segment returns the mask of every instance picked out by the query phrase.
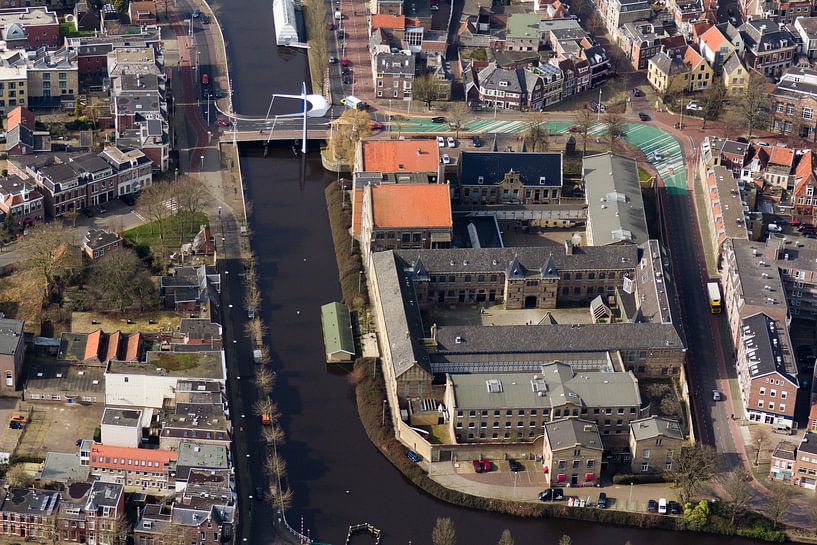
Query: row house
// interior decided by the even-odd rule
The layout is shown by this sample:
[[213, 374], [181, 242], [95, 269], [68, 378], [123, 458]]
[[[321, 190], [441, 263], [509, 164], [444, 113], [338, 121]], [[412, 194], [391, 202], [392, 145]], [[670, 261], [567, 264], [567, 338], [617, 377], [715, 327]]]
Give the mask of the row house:
[[410, 101], [412, 97], [412, 86], [415, 74], [415, 55], [409, 51], [380, 53], [372, 56], [372, 70], [376, 92], [378, 98], [391, 98]]
[[5, 491], [0, 510], [0, 518], [2, 522], [0, 529], [0, 535], [9, 536], [13, 539], [18, 538], [22, 540], [37, 540], [41, 542], [53, 541], [53, 529], [60, 501], [60, 493], [56, 491], [30, 488], [16, 488], [12, 487]]
[[702, 0], [668, 0], [665, 8], [669, 11], [676, 26], [683, 34], [687, 36], [691, 34], [691, 25], [700, 18], [704, 10]]
[[44, 46], [52, 48], [58, 48], [61, 42], [58, 14], [46, 7], [21, 7], [0, 9], [0, 33], [9, 48], [21, 47], [30, 50], [34, 50]]
[[543, 468], [548, 486], [567, 486], [571, 487], [596, 486], [600, 477], [602, 458], [604, 449], [597, 425], [591, 421], [578, 418], [569, 418], [552, 422], [544, 426]]
[[795, 171], [794, 182], [794, 188], [792, 194], [792, 217], [798, 221], [811, 225], [817, 225], [817, 186], [817, 175], [815, 175], [815, 161], [814, 152], [810, 150], [806, 150], [801, 156]]
[[627, 23], [632, 23], [638, 21], [645, 21], [651, 18], [653, 13], [650, 3], [646, 0], [600, 0], [596, 5], [608, 31], [611, 35], [615, 34], [618, 28]]
[[124, 35], [104, 34], [97, 34], [90, 36], [65, 37], [65, 47], [76, 51], [78, 59], [78, 70], [80, 75], [96, 77], [101, 82], [101, 77], [108, 75], [108, 54], [117, 49], [136, 47], [140, 48], [147, 47], [158, 48], [161, 41], [161, 34], [158, 27], [142, 27], [138, 33]]
[[127, 523], [125, 508], [125, 496], [123, 484], [100, 481], [69, 483], [62, 495], [62, 499], [56, 523], [56, 533], [60, 541], [72, 543], [86, 543], [90, 545], [116, 545], [119, 541], [122, 531], [122, 525]]
[[748, 238], [747, 223], [744, 213], [745, 202], [739, 184], [732, 171], [721, 165], [711, 167], [706, 172], [706, 209], [710, 234], [714, 248], [720, 253], [723, 244], [728, 240], [738, 238]]
[[627, 56], [632, 66], [638, 70], [646, 70], [648, 60], [661, 51], [662, 45], [663, 31], [658, 32], [653, 24], [645, 22], [629, 23], [621, 26], [617, 30], [617, 38], [618, 44]]
[[721, 76], [724, 86], [729, 96], [738, 97], [744, 95], [749, 86], [749, 72], [745, 67], [740, 57], [737, 52], [733, 52], [722, 65]]
[[801, 45], [801, 53], [805, 55], [809, 60], [814, 60], [817, 56], [817, 17], [804, 16], [802, 17], [797, 17], [793, 25], [793, 30], [799, 38]]
[[542, 108], [555, 104], [561, 101], [564, 87], [563, 74], [557, 63], [550, 62], [531, 69], [534, 73], [542, 78]]
[[99, 154], [45, 154], [34, 156], [21, 156], [10, 159], [8, 164], [10, 173], [25, 179], [30, 179], [36, 183], [44, 195], [45, 212], [50, 217], [59, 217], [70, 211], [99, 205], [124, 195], [136, 193], [152, 181], [151, 167], [152, 163], [144, 154], [137, 150], [125, 153], [112, 146]]
[[771, 93], [770, 128], [775, 133], [788, 136], [795, 135], [812, 142], [817, 142], [817, 72], [809, 68], [795, 68], [783, 74]]
[[679, 92], [689, 92], [702, 91], [708, 89], [714, 78], [713, 70], [702, 56], [691, 46], [687, 46], [680, 55], [662, 51], [648, 61], [647, 79], [651, 86], [660, 94], [667, 94]]
[[768, 19], [780, 25], [791, 25], [797, 19], [803, 17], [809, 17], [815, 13], [815, 0], [741, 0], [739, 4], [744, 20], [757, 19]]
[[501, 68], [493, 62], [475, 74], [474, 81], [469, 81], [466, 85], [466, 98], [470, 101], [479, 101], [491, 108], [502, 109], [511, 109], [520, 111], [537, 110], [542, 109], [544, 83], [543, 77], [526, 68], [508, 69]]
[[809, 430], [803, 437], [798, 445], [788, 441], [782, 441], [777, 445], [772, 453], [769, 476], [772, 480], [812, 490], [817, 489], [817, 435]]
[[780, 272], [780, 276], [790, 314], [799, 318], [809, 320], [817, 320], [817, 269], [815, 265], [817, 261], [817, 244], [811, 240], [797, 237], [784, 237], [780, 235], [768, 236], [764, 255], [774, 260]]
[[28, 105], [33, 108], [58, 108], [62, 103], [73, 108], [74, 100], [79, 92], [78, 59], [76, 52], [64, 47], [55, 51], [50, 51], [45, 47], [40, 47], [32, 57], [28, 55], [16, 62], [25, 63], [26, 67], [28, 83]]
[[651, 416], [646, 418], [635, 420], [630, 423], [630, 440], [631, 470], [633, 474], [657, 473], [661, 474], [674, 470], [675, 455], [684, 445], [688, 444], [679, 421], [657, 416]]
[[711, 66], [716, 74], [720, 74], [723, 66], [727, 59], [735, 53], [741, 56], [743, 51], [738, 48], [742, 43], [742, 38], [737, 41], [737, 45], [733, 42], [733, 38], [740, 35], [737, 29], [729, 23], [721, 23], [723, 24], [713, 25], [698, 37], [698, 44], [701, 54]]
[[43, 222], [45, 213], [43, 196], [39, 189], [31, 180], [25, 179], [13, 175], [0, 178], [0, 210], [3, 214], [12, 216], [20, 227], [25, 228], [34, 224]]
[[89, 465], [92, 475], [101, 481], [120, 484], [134, 490], [153, 491], [163, 493], [174, 489], [176, 468], [177, 453], [158, 449], [139, 448], [115, 446], [98, 443], [91, 445]]
[[787, 29], [768, 19], [757, 19], [746, 22], [739, 27], [745, 47], [744, 54], [744, 61], [747, 67], [757, 71], [768, 77], [777, 77], [791, 67], [794, 56], [798, 46], [795, 38]]

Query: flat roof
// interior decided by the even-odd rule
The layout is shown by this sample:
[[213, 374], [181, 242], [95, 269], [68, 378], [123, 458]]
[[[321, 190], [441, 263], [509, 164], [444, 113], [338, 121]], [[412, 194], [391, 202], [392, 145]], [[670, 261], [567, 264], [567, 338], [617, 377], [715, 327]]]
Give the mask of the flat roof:
[[86, 482], [90, 473], [90, 466], [83, 465], [78, 454], [53, 452], [47, 452], [46, 456], [40, 476], [41, 481], [48, 481], [64, 483], [77, 482]]
[[448, 184], [382, 184], [371, 187], [371, 196], [374, 228], [451, 228], [452, 222], [451, 198]]
[[111, 361], [108, 367], [108, 374], [129, 374], [159, 376], [167, 376], [191, 378], [207, 378], [221, 380], [225, 379], [224, 372], [223, 351], [194, 351], [188, 352], [150, 351], [146, 353], [147, 363], [134, 363], [115, 361]]
[[588, 207], [588, 227], [593, 245], [598, 246], [627, 242], [640, 244], [648, 240], [649, 236], [636, 161], [609, 152], [583, 157], [583, 176]]
[[111, 407], [106, 407], [104, 411], [101, 423], [104, 425], [113, 425], [125, 427], [138, 427], [141, 425], [142, 413], [142, 409], [126, 409]]

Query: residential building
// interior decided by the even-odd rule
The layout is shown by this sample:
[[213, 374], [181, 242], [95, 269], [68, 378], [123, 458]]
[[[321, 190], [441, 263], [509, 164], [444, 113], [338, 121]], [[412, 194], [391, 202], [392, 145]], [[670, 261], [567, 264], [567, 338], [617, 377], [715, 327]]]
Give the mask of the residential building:
[[738, 51], [727, 35], [727, 25], [731, 26], [731, 23], [724, 23], [719, 25], [713, 25], [702, 34], [700, 36], [698, 42], [701, 54], [712, 68], [716, 74], [720, 74], [726, 60]]
[[58, 48], [61, 42], [58, 15], [46, 7], [21, 7], [19, 8], [8, 8], [0, 9], [0, 34], [10, 49], [20, 47], [31, 50], [43, 47]]
[[794, 475], [792, 484], [805, 488], [813, 490], [817, 489], [817, 434], [809, 431], [803, 437], [797, 448]]
[[[109, 53], [116, 49], [149, 46], [158, 49], [161, 39], [160, 29], [152, 26], [147, 26], [129, 34], [106, 34], [96, 33], [90, 36], [65, 37], [65, 46], [76, 51], [78, 56], [79, 74], [83, 76], [89, 76], [100, 83], [102, 75], [108, 77], [108, 68], [107, 61]], [[99, 29], [100, 25], [97, 23], [93, 30]], [[96, 19], [97, 13], [90, 12]]]
[[156, 3], [153, 0], [143, 1], [138, 1], [130, 2], [128, 6], [128, 14], [131, 25], [154, 25], [158, 23], [158, 19]]
[[776, 133], [787, 136], [794, 135], [813, 142], [817, 141], [817, 72], [809, 68], [794, 68], [783, 74], [771, 93], [770, 129]]
[[657, 416], [652, 416], [645, 418], [631, 421], [629, 427], [629, 448], [631, 455], [631, 470], [633, 474], [650, 473], [664, 473], [674, 470], [673, 463], [675, 456], [682, 447], [688, 444], [678, 421]]
[[750, 74], [744, 66], [738, 54], [734, 52], [727, 57], [720, 70], [723, 83], [728, 95], [735, 97], [744, 95], [748, 87]]
[[486, 67], [480, 70], [476, 77], [476, 82], [466, 86], [466, 96], [469, 101], [479, 101], [489, 108], [521, 110], [519, 111], [538, 110], [542, 108], [543, 90], [544, 84], [542, 76], [529, 69], [519, 68], [510, 70], [498, 67], [496, 63], [489, 63]]
[[794, 470], [797, 453], [797, 449], [796, 445], [788, 441], [783, 440], [777, 444], [771, 454], [769, 479], [776, 481], [781, 481], [790, 483], [794, 476]]
[[238, 514], [238, 508], [231, 476], [224, 471], [213, 470], [205, 472], [193, 470], [190, 476], [187, 488], [181, 495], [181, 501], [174, 502], [171, 508], [171, 523], [174, 528], [178, 528], [185, 543], [195, 541], [201, 545], [230, 545], [234, 544]]
[[44, 199], [38, 187], [32, 182], [16, 176], [0, 177], [0, 210], [3, 214], [13, 216], [18, 226], [24, 228], [44, 221]]
[[702, 0], [668, 0], [666, 6], [667, 11], [671, 14], [673, 21], [677, 27], [684, 36], [690, 36], [692, 33], [692, 26], [694, 22], [700, 19], [703, 12], [704, 12]]
[[817, 224], [817, 180], [817, 176], [815, 175], [814, 152], [810, 150], [806, 150], [800, 157], [795, 173], [794, 188], [792, 194], [792, 217], [798, 221], [807, 224], [813, 225]]
[[606, 448], [625, 445], [630, 422], [641, 417], [641, 398], [636, 377], [630, 372], [578, 371], [566, 363], [554, 362], [543, 365], [537, 372], [519, 373], [488, 373], [446, 374], [445, 406], [450, 410], [449, 431], [457, 443], [484, 442], [510, 442], [531, 441], [541, 435], [543, 427], [567, 417], [579, 417], [595, 424], [607, 443]]
[[22, 373], [25, 350], [24, 337], [24, 322], [20, 320], [4, 318], [0, 318], [0, 372], [3, 378], [0, 389], [7, 393], [14, 392], [23, 385], [17, 382]]
[[18, 106], [27, 106], [27, 88], [28, 79], [26, 66], [17, 64], [10, 66], [5, 59], [0, 62], [0, 115], [3, 115]]
[[73, 108], [75, 98], [79, 92], [79, 68], [77, 53], [67, 48], [51, 51], [43, 46], [37, 50], [34, 56], [27, 56], [18, 62], [26, 64], [28, 83], [28, 105], [32, 108], [58, 108], [64, 104]]
[[109, 446], [115, 446], [133, 448], [137, 448], [141, 445], [143, 422], [142, 423], [143, 413], [142, 409], [126, 409], [111, 407], [106, 407], [103, 413], [100, 426], [102, 444]]
[[545, 35], [540, 32], [540, 22], [543, 18], [543, 14], [535, 13], [527, 13], [513, 13], [508, 16], [505, 33], [505, 49], [508, 51], [524, 51], [537, 52], [545, 46]]
[[139, 513], [139, 517], [133, 529], [133, 534], [134, 544], [143, 545], [161, 545], [166, 541], [166, 536], [172, 534], [171, 519], [171, 514], [163, 512], [163, 505], [157, 504], [147, 504]]
[[68, 453], [48, 452], [43, 463], [41, 472], [38, 477], [40, 481], [47, 483], [61, 483], [65, 485], [80, 482], [87, 482], [90, 475], [90, 471], [89, 467], [83, 464], [78, 453]]
[[122, 248], [123, 238], [116, 233], [101, 229], [91, 228], [86, 234], [83, 239], [81, 247], [83, 252], [92, 260], [98, 259], [110, 252]]
[[671, 54], [661, 51], [648, 60], [647, 78], [649, 83], [659, 94], [664, 95], [681, 92], [689, 87], [689, 67], [683, 62], [682, 57]]
[[729, 239], [748, 239], [748, 232], [744, 211], [745, 201], [738, 181], [730, 170], [723, 166], [717, 165], [707, 170], [705, 180], [706, 194], [706, 210], [708, 221], [708, 229], [713, 246], [719, 256], [723, 245]]
[[93, 483], [87, 497], [86, 503], [83, 510], [88, 545], [116, 545], [120, 540], [123, 524], [128, 524], [125, 509], [125, 501], [124, 485], [108, 482], [103, 479]]
[[415, 57], [410, 51], [393, 53], [391, 52], [372, 55], [372, 73], [378, 98], [393, 98], [411, 101], [412, 95], [412, 85], [415, 74]]
[[448, 247], [451, 243], [453, 222], [449, 184], [370, 184], [365, 186], [362, 205], [362, 220], [361, 243], [365, 253], [381, 251], [389, 249], [430, 248]]
[[59, 361], [81, 363], [86, 366], [103, 367], [111, 360], [124, 361], [139, 361], [144, 358], [145, 350], [145, 340], [140, 333], [123, 333], [118, 330], [110, 333], [106, 333], [100, 329], [87, 333], [64, 332], [61, 337], [57, 357]]
[[95, 9], [90, 8], [87, 0], [77, 0], [74, 5], [73, 13], [74, 19], [74, 27], [77, 32], [82, 31], [94, 31], [100, 29], [100, 20]]
[[183, 491], [188, 484], [192, 472], [197, 469], [211, 471], [230, 471], [232, 467], [229, 446], [218, 444], [190, 441], [182, 441], [178, 447], [178, 456], [176, 464], [176, 491]]
[[797, 34], [801, 42], [802, 52], [808, 59], [813, 60], [817, 57], [817, 17], [805, 16], [800, 16], [794, 21], [793, 28]]
[[33, 112], [19, 105], [7, 114], [6, 135], [6, 152], [10, 155], [22, 155], [40, 152], [51, 152], [51, 140], [49, 131], [37, 131]]
[[608, 31], [612, 34], [620, 27], [625, 24], [640, 21], [644, 21], [650, 19], [652, 15], [652, 10], [649, 3], [645, 0], [601, 0], [597, 5], [598, 11], [602, 18]]
[[704, 58], [692, 47], [688, 46], [684, 53], [683, 61], [689, 70], [689, 83], [687, 90], [693, 92], [707, 90], [712, 83], [714, 74], [712, 69]]
[[817, 262], [817, 243], [810, 239], [793, 236], [770, 235], [766, 242], [766, 247], [763, 255], [773, 260], [779, 270], [790, 315], [805, 320], [817, 320]]
[[23, 396], [25, 400], [34, 403], [73, 403], [92, 404], [104, 402], [104, 369], [99, 367], [79, 365], [72, 363], [56, 363], [52, 364], [42, 363], [28, 367]]
[[59, 506], [60, 496], [59, 491], [12, 487], [5, 491], [0, 510], [0, 517], [2, 521], [0, 528], [0, 535], [11, 536], [15, 538], [33, 539], [43, 542], [52, 539], [52, 531]]
[[603, 450], [597, 424], [580, 418], [568, 418], [548, 423], [544, 427], [543, 468], [548, 486], [568, 486], [572, 487], [595, 486], [600, 475]]
[[796, 40], [787, 29], [768, 19], [757, 19], [746, 22], [739, 27], [745, 46], [744, 59], [747, 68], [753, 69], [768, 77], [777, 77], [791, 67], [794, 54], [797, 48]]
[[220, 293], [220, 275], [211, 267], [203, 265], [196, 267], [176, 267], [173, 275], [160, 277], [160, 295], [165, 308], [188, 312], [196, 310], [202, 310], [210, 307], [210, 302], [217, 299], [216, 293]]
[[588, 207], [586, 228], [587, 244], [593, 246], [623, 243], [644, 244], [649, 238], [637, 166], [634, 160], [611, 153], [584, 156], [582, 163], [582, 175]]
[[561, 196], [562, 184], [562, 155], [558, 152], [464, 152], [460, 154], [459, 169], [459, 199], [462, 204], [479, 205], [514, 204], [557, 204]]
[[659, 32], [652, 23], [644, 22], [637, 22], [635, 23], [626, 23], [617, 29], [618, 44], [626, 55], [632, 66], [638, 70], [643, 70], [647, 69], [649, 59], [655, 56], [661, 49], [662, 45], [661, 40], [664, 36], [664, 32]]
[[561, 101], [564, 87], [563, 73], [556, 63], [546, 63], [532, 69], [534, 73], [542, 78], [542, 96], [541, 107], [543, 108], [557, 103]]
[[131, 490], [164, 493], [174, 490], [175, 484], [177, 453], [158, 449], [138, 448], [107, 445], [96, 443], [91, 446], [89, 464], [92, 476], [103, 482], [120, 484]]

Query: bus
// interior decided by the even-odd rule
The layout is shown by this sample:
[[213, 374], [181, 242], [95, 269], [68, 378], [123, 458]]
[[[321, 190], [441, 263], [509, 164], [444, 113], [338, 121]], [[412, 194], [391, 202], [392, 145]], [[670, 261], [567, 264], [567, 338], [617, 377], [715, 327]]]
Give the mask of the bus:
[[709, 301], [710, 311], [714, 314], [721, 313], [722, 305], [722, 300], [719, 286], [717, 282], [707, 282], [707, 290]]

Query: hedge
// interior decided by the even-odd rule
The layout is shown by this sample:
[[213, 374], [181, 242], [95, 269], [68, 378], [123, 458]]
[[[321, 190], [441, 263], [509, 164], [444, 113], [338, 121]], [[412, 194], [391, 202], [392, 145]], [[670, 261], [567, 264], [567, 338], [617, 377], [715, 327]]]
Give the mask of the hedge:
[[[368, 296], [366, 288], [365, 270], [362, 276], [360, 271], [364, 270], [357, 241], [353, 241], [349, 231], [351, 227], [351, 211], [343, 206], [343, 190], [335, 183], [330, 183], [325, 190], [325, 196], [336, 257], [344, 303], [353, 308], [365, 307], [368, 303]], [[362, 290], [357, 290], [360, 285]]]
[[615, 484], [640, 484], [663, 483], [668, 482], [664, 475], [660, 474], [617, 474], [612, 476], [612, 482]]

